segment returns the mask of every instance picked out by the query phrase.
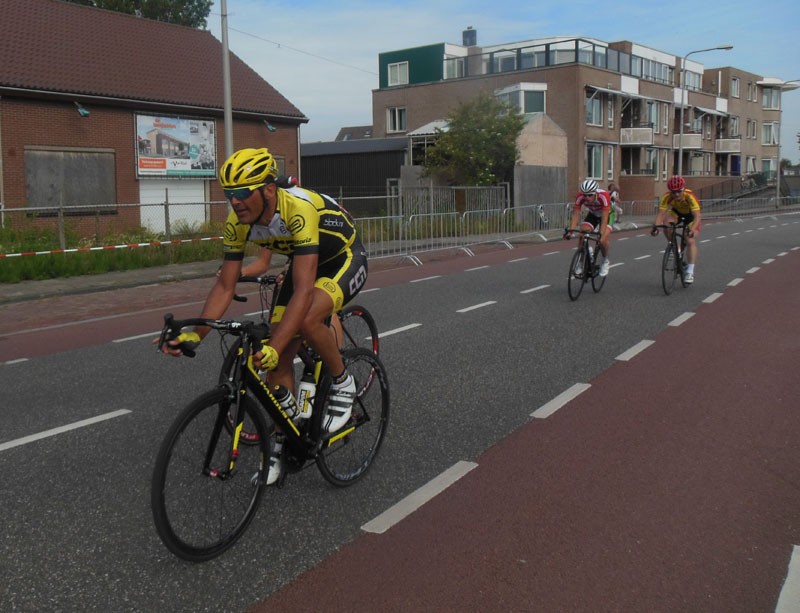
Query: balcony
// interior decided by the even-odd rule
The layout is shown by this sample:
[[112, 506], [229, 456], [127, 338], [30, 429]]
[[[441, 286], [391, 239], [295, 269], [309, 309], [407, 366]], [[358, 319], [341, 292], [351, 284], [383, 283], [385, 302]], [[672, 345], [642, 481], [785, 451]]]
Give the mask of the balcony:
[[673, 135], [673, 148], [676, 149], [690, 150], [694, 149], [699, 150], [702, 148], [702, 134], [698, 133], [691, 133], [689, 134], [683, 134], [683, 141], [681, 147], [681, 138], [679, 134]]
[[653, 128], [649, 127], [639, 127], [635, 128], [620, 128], [620, 146], [637, 146], [652, 145], [654, 141]]
[[715, 143], [715, 153], [741, 153], [741, 138], [723, 138], [721, 139], [717, 139]]

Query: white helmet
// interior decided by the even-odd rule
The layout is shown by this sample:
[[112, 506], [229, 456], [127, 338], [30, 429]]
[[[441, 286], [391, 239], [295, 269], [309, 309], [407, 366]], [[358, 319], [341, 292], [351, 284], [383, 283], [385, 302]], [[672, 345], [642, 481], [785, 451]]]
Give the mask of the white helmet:
[[599, 186], [597, 181], [592, 179], [585, 179], [580, 185], [580, 190], [582, 194], [587, 195], [595, 194], [598, 190]]

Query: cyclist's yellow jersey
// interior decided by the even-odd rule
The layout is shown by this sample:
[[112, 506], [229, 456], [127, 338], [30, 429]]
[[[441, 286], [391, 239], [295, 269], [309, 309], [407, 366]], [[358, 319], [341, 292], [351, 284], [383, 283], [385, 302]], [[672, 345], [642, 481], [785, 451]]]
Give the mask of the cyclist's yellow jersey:
[[659, 209], [667, 211], [674, 208], [680, 215], [687, 215], [691, 212], [700, 211], [701, 207], [699, 201], [690, 189], [685, 189], [681, 197], [674, 197], [671, 192], [667, 192], [660, 198]]
[[318, 254], [320, 265], [347, 251], [357, 238], [353, 219], [331, 198], [300, 187], [293, 187], [289, 189], [276, 189], [277, 204], [276, 212], [268, 226], [241, 224], [232, 210], [226, 221], [223, 239], [224, 259], [229, 260], [241, 260], [244, 256], [245, 245], [249, 241], [284, 255]]

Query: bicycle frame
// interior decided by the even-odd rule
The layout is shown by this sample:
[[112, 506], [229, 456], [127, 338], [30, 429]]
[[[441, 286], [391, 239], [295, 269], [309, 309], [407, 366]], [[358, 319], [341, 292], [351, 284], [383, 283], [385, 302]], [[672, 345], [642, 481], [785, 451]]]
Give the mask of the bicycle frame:
[[[591, 279], [594, 293], [598, 293], [604, 285], [605, 277], [600, 277], [597, 262], [598, 254], [600, 250], [600, 242], [601, 236], [599, 232], [575, 228], [577, 229], [568, 229], [564, 231], [578, 233], [581, 237], [581, 244], [575, 252], [570, 262], [570, 268], [568, 274], [568, 291], [570, 299], [574, 301], [578, 299], [585, 283]], [[579, 267], [583, 270], [579, 273], [576, 272]], [[595, 243], [592, 249], [591, 242]]]
[[[685, 265], [684, 261], [687, 245], [687, 237], [686, 235], [689, 230], [685, 220], [678, 223], [661, 224], [653, 227], [658, 228], [663, 228], [668, 242], [664, 254], [662, 264], [662, 286], [664, 291], [667, 295], [671, 294], [674, 286], [675, 277], [680, 276], [682, 287], [688, 287], [685, 278]], [[674, 272], [670, 276], [670, 261], [674, 261]]]

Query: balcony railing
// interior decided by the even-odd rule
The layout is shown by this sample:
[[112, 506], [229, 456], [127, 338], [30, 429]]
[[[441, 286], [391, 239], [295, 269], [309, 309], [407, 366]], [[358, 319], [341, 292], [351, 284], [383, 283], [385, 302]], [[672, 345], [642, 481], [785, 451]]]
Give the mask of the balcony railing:
[[620, 145], [625, 146], [635, 146], [652, 145], [654, 141], [654, 133], [653, 128], [647, 127], [640, 127], [636, 128], [620, 128]]
[[741, 153], [741, 139], [737, 138], [723, 138], [721, 139], [717, 139], [715, 145], [715, 153]]
[[702, 148], [702, 134], [690, 134], [692, 133], [683, 135], [682, 147], [681, 146], [681, 136], [678, 134], [673, 135], [673, 148], [677, 149], [681, 148], [684, 150], [698, 149], [698, 150]]

